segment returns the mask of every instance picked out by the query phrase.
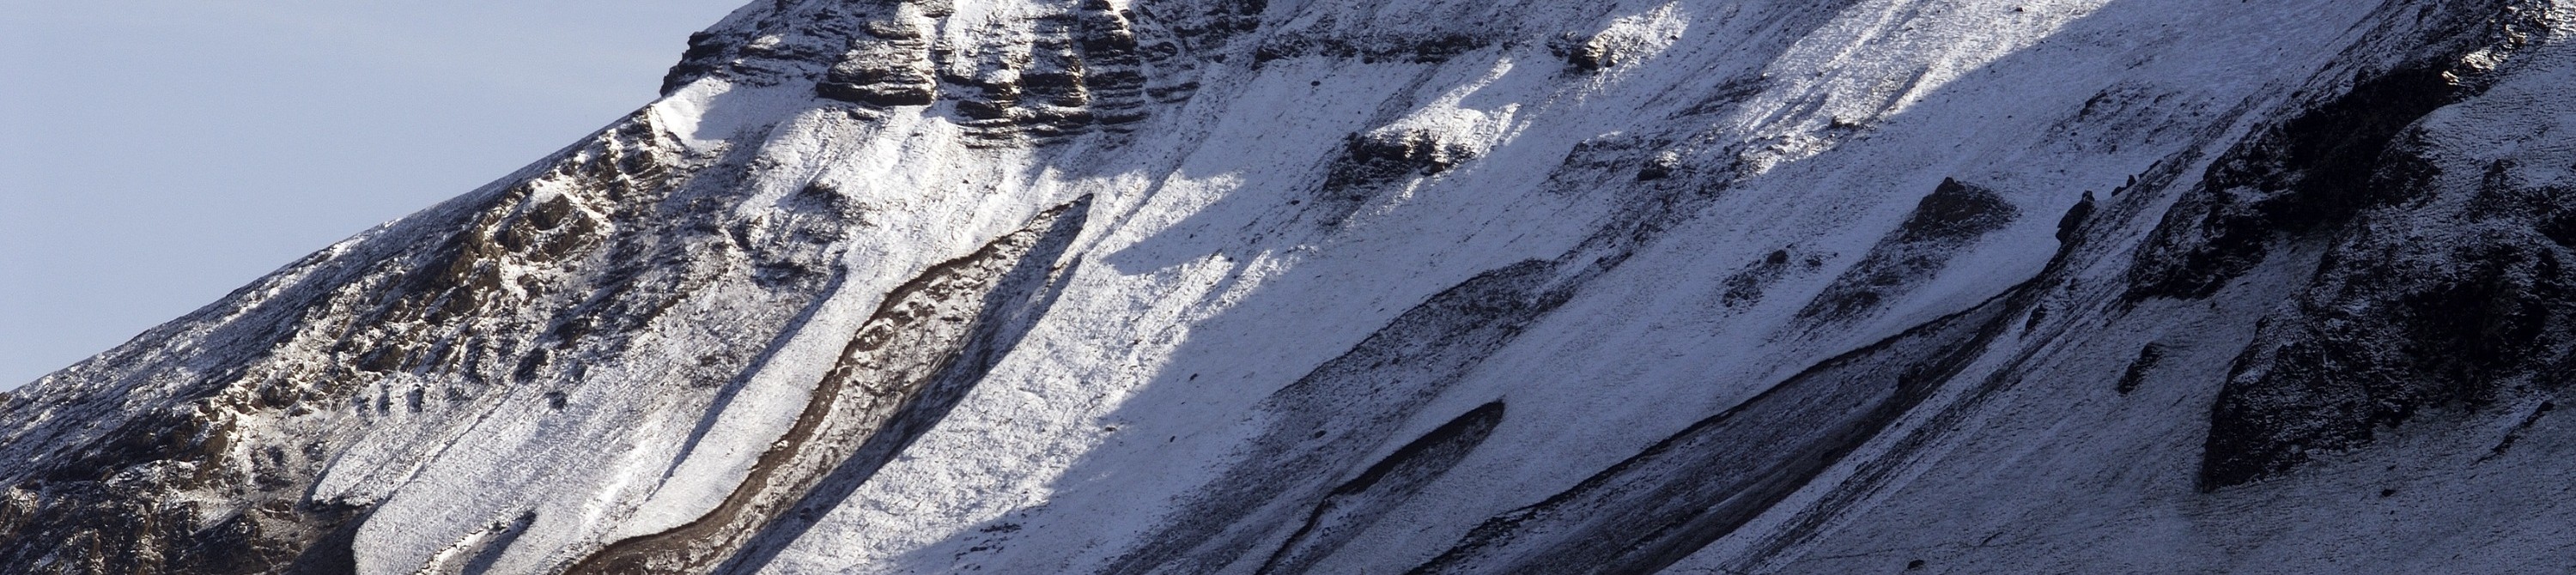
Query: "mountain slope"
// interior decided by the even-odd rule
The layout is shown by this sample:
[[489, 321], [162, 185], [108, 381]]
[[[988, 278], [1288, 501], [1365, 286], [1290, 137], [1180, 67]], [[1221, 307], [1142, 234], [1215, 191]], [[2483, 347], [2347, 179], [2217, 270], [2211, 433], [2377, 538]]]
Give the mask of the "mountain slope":
[[2549, 417], [2571, 354], [2565, 164], [2566, 8], [2535, 0], [2232, 3], [2213, 0], [1482, 2], [1438, 0], [782, 1], [749, 5], [692, 39], [661, 100], [516, 175], [312, 255], [206, 308], [20, 390], [0, 408], [0, 560], [36, 572], [690, 573], [737, 572], [1417, 573], [1996, 571], [2483, 571], [2543, 569], [2559, 555], [2563, 430]]

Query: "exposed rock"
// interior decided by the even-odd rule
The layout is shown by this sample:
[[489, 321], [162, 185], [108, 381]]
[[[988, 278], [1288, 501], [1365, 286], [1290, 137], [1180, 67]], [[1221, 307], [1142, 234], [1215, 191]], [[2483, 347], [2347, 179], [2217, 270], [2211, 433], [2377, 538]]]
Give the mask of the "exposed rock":
[[1936, 275], [1953, 255], [1985, 235], [2001, 229], [2020, 216], [2018, 209], [1993, 191], [1945, 178], [1930, 194], [1923, 197], [1906, 219], [1798, 314], [1800, 318], [1821, 321], [1840, 321], [1858, 317]]
[[887, 19], [866, 23], [866, 35], [853, 41], [854, 46], [833, 64], [816, 87], [817, 93], [824, 97], [883, 107], [929, 105], [935, 101], [938, 89], [929, 35], [932, 22], [917, 4], [903, 4]]

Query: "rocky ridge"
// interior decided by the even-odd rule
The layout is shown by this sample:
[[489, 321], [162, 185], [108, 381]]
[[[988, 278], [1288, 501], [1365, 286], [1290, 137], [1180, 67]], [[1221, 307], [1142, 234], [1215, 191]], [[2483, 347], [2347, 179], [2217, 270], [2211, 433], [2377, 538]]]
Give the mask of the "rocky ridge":
[[1277, 0], [755, 2], [691, 39], [660, 100], [515, 175], [304, 258], [204, 309], [7, 396], [0, 415], [0, 563], [39, 573], [1457, 572], [1632, 573], [1955, 571], [2483, 572], [2546, 569], [2563, 555], [2571, 428], [2551, 417], [2576, 351], [2570, 179], [2568, 7], [2532, 0], [2232, 3], [2213, 0], [1524, 2]]

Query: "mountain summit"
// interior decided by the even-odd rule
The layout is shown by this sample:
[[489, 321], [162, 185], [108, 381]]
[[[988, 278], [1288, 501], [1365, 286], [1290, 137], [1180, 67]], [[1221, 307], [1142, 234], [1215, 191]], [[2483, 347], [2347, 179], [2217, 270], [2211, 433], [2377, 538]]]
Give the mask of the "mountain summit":
[[2552, 410], [2576, 364], [2576, 219], [2576, 6], [2533, 0], [781, 0], [756, 2], [693, 37], [657, 101], [519, 173], [313, 254], [210, 305], [0, 400], [0, 571], [35, 573], [1063, 573], [1115, 575], [1227, 573], [2542, 572], [2567, 569], [2576, 428]]

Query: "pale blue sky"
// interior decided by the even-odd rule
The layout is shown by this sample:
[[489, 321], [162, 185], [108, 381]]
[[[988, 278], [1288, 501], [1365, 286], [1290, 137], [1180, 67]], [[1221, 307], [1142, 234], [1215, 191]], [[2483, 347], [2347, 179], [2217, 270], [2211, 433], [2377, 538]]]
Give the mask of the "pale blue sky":
[[503, 176], [650, 101], [663, 73], [685, 48], [685, 38], [740, 5], [739, 0], [101, 0], [77, 3], [0, 0], [0, 214], [0, 389], [12, 388], [122, 342], [143, 330], [212, 302], [232, 289], [322, 246]]

